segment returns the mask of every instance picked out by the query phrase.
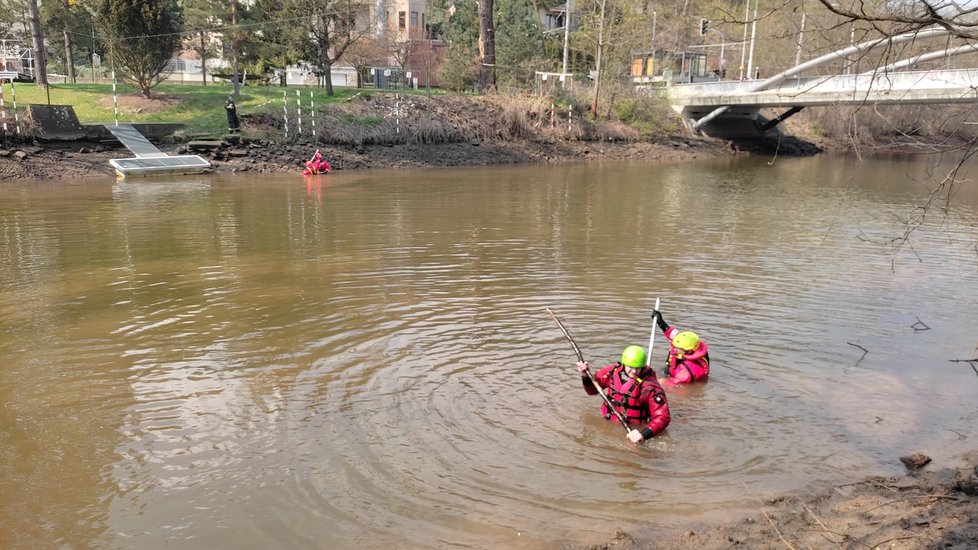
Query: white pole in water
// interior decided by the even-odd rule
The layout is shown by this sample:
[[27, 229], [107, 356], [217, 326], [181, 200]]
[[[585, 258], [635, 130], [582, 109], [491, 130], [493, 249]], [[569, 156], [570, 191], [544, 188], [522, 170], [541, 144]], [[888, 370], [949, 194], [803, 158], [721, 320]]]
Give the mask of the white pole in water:
[[[652, 329], [651, 333], [646, 361], [646, 367], [649, 367], [651, 363], [652, 349], [653, 349], [655, 332], [657, 327], [657, 322], [656, 315], [657, 314], [653, 313], [652, 320]], [[654, 312], [657, 312], [659, 307], [660, 301], [658, 297], [657, 297], [654, 308]]]

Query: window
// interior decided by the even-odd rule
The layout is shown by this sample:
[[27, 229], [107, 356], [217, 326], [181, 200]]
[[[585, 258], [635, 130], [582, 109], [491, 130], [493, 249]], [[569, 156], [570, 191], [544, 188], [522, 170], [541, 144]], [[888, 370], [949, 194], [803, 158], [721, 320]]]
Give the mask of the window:
[[411, 15], [411, 28], [413, 29], [417, 29], [419, 21], [418, 12], [412, 10]]
[[402, 30], [406, 28], [406, 12], [400, 10], [399, 15], [399, 29], [403, 29]]

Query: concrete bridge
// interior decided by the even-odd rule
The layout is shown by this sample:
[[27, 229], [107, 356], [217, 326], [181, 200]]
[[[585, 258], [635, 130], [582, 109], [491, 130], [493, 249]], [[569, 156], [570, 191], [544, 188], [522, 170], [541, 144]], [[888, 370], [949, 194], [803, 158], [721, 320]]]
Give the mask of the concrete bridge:
[[[748, 81], [720, 81], [670, 85], [666, 91], [669, 102], [683, 117], [690, 129], [716, 137], [730, 138], [759, 137], [776, 130], [778, 124], [807, 106], [975, 103], [978, 99], [978, 69], [908, 71], [902, 69], [929, 60], [978, 51], [978, 46], [968, 45], [931, 52], [885, 65], [864, 73], [801, 77], [800, 72], [878, 47], [924, 38], [947, 36], [945, 29], [929, 29], [915, 33], [861, 43], [799, 65], [766, 80]], [[759, 115], [762, 108], [780, 108], [786, 110], [771, 120]]]

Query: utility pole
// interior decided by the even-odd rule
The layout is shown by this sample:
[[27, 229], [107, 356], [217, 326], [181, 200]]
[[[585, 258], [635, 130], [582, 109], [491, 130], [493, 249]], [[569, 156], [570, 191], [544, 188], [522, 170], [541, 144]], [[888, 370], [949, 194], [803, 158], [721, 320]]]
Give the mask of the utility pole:
[[747, 69], [747, 78], [753, 78], [753, 57], [757, 23], [758, 1], [760, 0], [755, 0], [754, 9], [754, 16], [751, 25], [750, 52], [749, 50]]
[[565, 6], [565, 10], [563, 56], [562, 72], [565, 76], [568, 71], [569, 49], [569, 34], [570, 24], [571, 4], [571, 0], [567, 0]]
[[741, 60], [739, 68], [739, 79], [744, 80], [745, 63], [747, 47], [747, 38], [748, 26], [747, 22], [749, 18], [750, 8], [750, 0], [747, 0], [745, 9], [743, 39], [741, 49]]

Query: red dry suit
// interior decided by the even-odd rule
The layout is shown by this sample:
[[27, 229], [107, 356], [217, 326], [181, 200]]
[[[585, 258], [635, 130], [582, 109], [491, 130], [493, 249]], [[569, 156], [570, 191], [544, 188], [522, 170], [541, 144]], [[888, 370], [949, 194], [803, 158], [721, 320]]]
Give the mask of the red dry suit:
[[670, 347], [666, 370], [669, 377], [668, 384], [684, 384], [707, 379], [709, 374], [709, 359], [707, 343], [701, 338], [696, 349], [693, 353], [688, 353], [672, 345], [673, 338], [681, 331], [672, 326], [662, 331], [670, 342]]
[[[648, 424], [640, 430], [643, 436], [647, 440], [658, 434], [667, 427], [671, 420], [666, 396], [651, 367], [642, 369], [635, 378], [628, 378], [620, 362], [603, 368], [594, 375], [594, 380], [605, 392], [609, 399], [630, 424]], [[583, 376], [582, 383], [587, 394], [594, 395], [598, 393], [590, 378]], [[604, 402], [601, 412], [608, 419], [612, 418], [613, 414]]]

